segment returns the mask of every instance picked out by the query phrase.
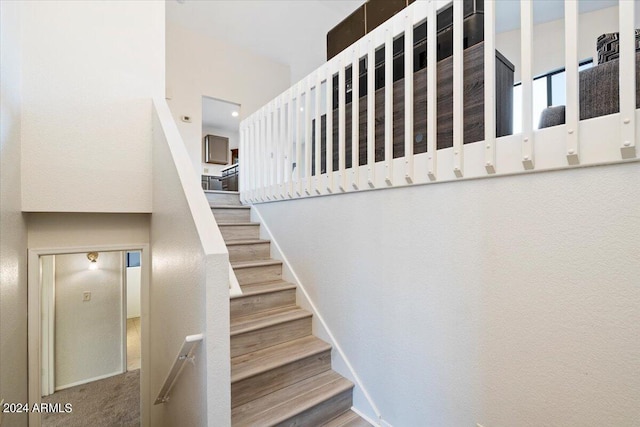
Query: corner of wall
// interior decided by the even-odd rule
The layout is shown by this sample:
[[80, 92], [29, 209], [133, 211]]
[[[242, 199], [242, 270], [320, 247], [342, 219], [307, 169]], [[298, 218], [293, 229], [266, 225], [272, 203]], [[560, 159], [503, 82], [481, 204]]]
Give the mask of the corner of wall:
[[[22, 105], [21, 79], [22, 57], [20, 48], [21, 30], [21, 4], [17, 2], [0, 2], [0, 57], [1, 77], [0, 102], [2, 106], [0, 110], [0, 234], [2, 238], [0, 244], [0, 340], [3, 344], [0, 348], [0, 396], [6, 403], [27, 402], [27, 392], [27, 233], [26, 222], [21, 210], [21, 127]], [[4, 424], [14, 426], [27, 426], [27, 414], [4, 414]]]

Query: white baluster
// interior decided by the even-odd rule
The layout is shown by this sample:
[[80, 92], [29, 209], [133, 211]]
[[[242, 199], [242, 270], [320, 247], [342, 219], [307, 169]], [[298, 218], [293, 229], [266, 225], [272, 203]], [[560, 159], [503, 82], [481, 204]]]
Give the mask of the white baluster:
[[621, 131], [621, 157], [625, 159], [637, 158], [635, 139], [636, 129], [636, 122], [635, 118], [636, 108], [636, 63], [634, 22], [636, 2], [634, 1], [621, 0], [619, 3], [620, 49], [619, 71], [620, 105]]
[[496, 174], [496, 104], [495, 93], [496, 89], [495, 29], [495, 4], [494, 0], [485, 0], [484, 21], [484, 30], [485, 34], [484, 47], [484, 75], [485, 129], [485, 169], [488, 174]]
[[352, 181], [351, 185], [356, 191], [359, 186], [359, 102], [359, 63], [360, 51], [357, 43], [356, 43], [352, 52]]
[[409, 183], [413, 183], [414, 179], [414, 87], [414, 59], [413, 55], [414, 51], [414, 39], [413, 35], [414, 31], [412, 8], [407, 8], [405, 15], [404, 43], [404, 99], [405, 103], [404, 108], [405, 115], [404, 120], [404, 128], [405, 148], [404, 152], [405, 162], [405, 180]]
[[531, 0], [521, 0], [521, 69], [522, 91], [522, 160], [524, 168], [529, 170], [535, 167], [534, 157], [533, 124], [532, 114], [533, 86], [532, 76], [533, 48], [533, 12]]
[[369, 36], [368, 44], [367, 63], [367, 182], [370, 188], [375, 188], [375, 45], [373, 37]]
[[385, 89], [384, 108], [385, 116], [384, 125], [385, 159], [384, 163], [385, 171], [385, 183], [390, 186], [393, 185], [393, 35], [391, 29], [387, 28], [385, 32]]
[[436, 0], [431, 0], [428, 5], [427, 32], [427, 170], [430, 181], [437, 181], [437, 78], [437, 30], [436, 22], [437, 4]]
[[459, 178], [464, 175], [464, 87], [464, 61], [463, 38], [463, 2], [457, 1], [453, 3], [453, 161], [454, 175]]

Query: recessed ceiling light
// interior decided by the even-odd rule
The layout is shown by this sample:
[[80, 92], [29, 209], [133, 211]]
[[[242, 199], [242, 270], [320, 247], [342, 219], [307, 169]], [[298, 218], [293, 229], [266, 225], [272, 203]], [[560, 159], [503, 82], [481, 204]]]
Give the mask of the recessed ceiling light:
[[304, 111], [304, 107], [300, 107], [300, 110], [301, 112]]
[[234, 111], [230, 114], [234, 117], [238, 117], [239, 113], [236, 111]]

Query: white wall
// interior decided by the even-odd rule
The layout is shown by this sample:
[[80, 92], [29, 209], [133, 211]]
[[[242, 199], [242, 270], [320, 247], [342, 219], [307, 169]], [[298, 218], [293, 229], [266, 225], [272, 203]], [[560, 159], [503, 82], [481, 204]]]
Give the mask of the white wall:
[[[28, 400], [27, 389], [27, 264], [26, 254], [27, 236], [25, 221], [21, 212], [20, 146], [22, 105], [21, 80], [21, 66], [22, 56], [19, 48], [20, 36], [20, 3], [12, 1], [0, 1], [0, 218], [0, 395], [7, 402], [24, 402]], [[27, 426], [27, 414], [0, 414], [4, 425], [19, 426]]]
[[[640, 192], [637, 163], [364, 192], [262, 204], [257, 207], [387, 422], [396, 427], [425, 426], [469, 426], [479, 423], [487, 427], [512, 426], [634, 426], [640, 418], [640, 309], [639, 269], [637, 255], [640, 238]], [[356, 400], [356, 406], [366, 410], [364, 402]]]
[[[240, 137], [239, 132], [235, 132], [210, 126], [203, 126], [202, 133], [202, 141], [204, 137], [209, 134], [221, 136], [229, 138], [229, 150], [235, 149], [239, 148], [239, 143]], [[203, 170], [203, 174], [208, 175], [221, 176], [222, 174], [221, 170], [227, 167], [231, 164], [231, 153], [229, 151], [228, 156], [228, 161], [227, 165], [208, 164], [204, 163], [202, 164]], [[208, 172], [204, 170], [208, 168]]]
[[28, 213], [27, 217], [28, 227], [28, 248], [54, 248], [119, 245], [128, 244], [142, 244], [150, 242], [149, 228], [150, 214], [94, 214], [72, 213]]
[[[534, 76], [565, 67], [564, 51], [565, 33], [564, 20], [557, 20], [534, 26], [533, 72]], [[597, 63], [597, 55], [596, 42], [598, 37], [604, 33], [617, 32], [619, 14], [618, 7], [612, 7], [591, 12], [579, 14], [578, 58], [581, 60], [593, 57], [595, 66]], [[520, 81], [520, 29], [496, 34], [496, 48], [514, 64], [515, 68], [514, 78], [516, 83]], [[640, 8], [636, 6], [636, 23], [640, 26]]]
[[[167, 92], [168, 102], [181, 134], [197, 175], [202, 174], [205, 166], [202, 162], [202, 95], [235, 103], [240, 104], [240, 119], [247, 117], [290, 86], [290, 71], [289, 67], [246, 50], [193, 32], [183, 27], [167, 22], [166, 51]], [[190, 116], [193, 122], [185, 123], [180, 120], [180, 116]]]
[[126, 267], [126, 274], [127, 308], [127, 319], [139, 317], [141, 316], [141, 267]]
[[152, 406], [150, 426], [219, 426], [230, 425], [229, 294], [228, 255], [225, 244], [212, 216], [209, 206], [166, 102], [162, 100], [156, 103], [156, 114], [154, 124], [154, 137], [153, 214], [151, 218], [151, 242], [153, 290], [151, 298], [150, 352], [153, 356], [150, 367], [152, 393], [158, 393], [186, 336], [201, 333], [206, 337], [195, 353], [195, 363], [186, 365], [174, 386], [169, 403]]
[[151, 212], [151, 98], [164, 95], [164, 1], [123, 1], [107, 0], [98, 2], [52, 1], [22, 2], [23, 101], [22, 202], [24, 211], [129, 212]]
[[[123, 372], [123, 276], [122, 252], [99, 252], [98, 270], [88, 270], [89, 262], [85, 253], [61, 255], [55, 255], [55, 385], [57, 390], [84, 383]], [[91, 292], [91, 301], [83, 301], [83, 292]]]

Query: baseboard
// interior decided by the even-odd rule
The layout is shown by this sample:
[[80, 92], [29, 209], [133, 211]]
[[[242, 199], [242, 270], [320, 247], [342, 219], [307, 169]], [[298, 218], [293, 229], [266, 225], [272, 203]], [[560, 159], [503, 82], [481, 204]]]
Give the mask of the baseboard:
[[[293, 278], [294, 283], [302, 293], [304, 298], [308, 304], [310, 309], [314, 316], [319, 322], [329, 339], [330, 343], [336, 351], [344, 364], [349, 371], [356, 387], [360, 390], [377, 417], [381, 420], [381, 414], [370, 395], [366, 389], [346, 355], [325, 321], [322, 315], [318, 310], [302, 282], [291, 265], [265, 221], [256, 206], [252, 205], [251, 211], [256, 214], [261, 225], [261, 232], [264, 231], [267, 235], [271, 242], [272, 248], [278, 254], [279, 258], [283, 263], [283, 268], [287, 269]], [[370, 423], [376, 427], [380, 427], [378, 423], [371, 420], [367, 417], [362, 416], [360, 411], [355, 410], [356, 413], [364, 418]]]
[[56, 387], [55, 388], [55, 392], [59, 391], [76, 386], [96, 381], [104, 379], [125, 373], [119, 370], [112, 373], [107, 374], [87, 379], [72, 383]]
[[379, 421], [375, 421], [373, 420], [369, 417], [356, 408], [352, 406], [351, 411], [355, 413], [370, 424], [375, 427], [394, 427], [389, 424], [381, 420], [379, 420], [385, 424], [380, 424]]

